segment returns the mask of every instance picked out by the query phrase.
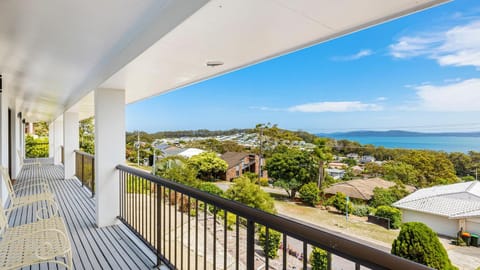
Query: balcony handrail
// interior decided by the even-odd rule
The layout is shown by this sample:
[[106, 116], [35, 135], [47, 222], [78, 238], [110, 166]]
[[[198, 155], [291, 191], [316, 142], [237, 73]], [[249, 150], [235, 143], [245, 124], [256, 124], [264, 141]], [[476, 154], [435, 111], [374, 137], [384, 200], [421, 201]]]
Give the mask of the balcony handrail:
[[374, 269], [433, 269], [426, 266], [391, 254], [351, 239], [342, 236], [335, 232], [322, 228], [315, 227], [286, 218], [265, 212], [245, 205], [238, 202], [220, 197], [176, 182], [171, 181], [131, 167], [123, 165], [116, 165], [117, 169], [145, 179], [168, 188], [182, 193], [209, 204], [215, 205], [227, 211], [253, 222], [263, 225], [314, 246], [319, 247], [329, 252], [344, 258]]
[[89, 153], [83, 152], [85, 151], [78, 150], [74, 150], [74, 152], [79, 154], [82, 155], [92, 158], [96, 157], [95, 156]]

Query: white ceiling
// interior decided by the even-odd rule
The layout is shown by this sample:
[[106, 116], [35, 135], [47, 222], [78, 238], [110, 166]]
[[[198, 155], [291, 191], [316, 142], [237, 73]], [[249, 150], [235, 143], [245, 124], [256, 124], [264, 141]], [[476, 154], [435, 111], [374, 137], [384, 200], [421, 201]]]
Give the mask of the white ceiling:
[[[221, 0], [206, 1], [130, 0], [74, 1], [54, 0], [5, 0], [0, 2], [0, 70], [6, 81], [5, 90], [14, 92], [27, 116], [35, 120], [51, 120], [78, 101], [93, 89], [100, 87], [126, 89], [127, 104], [250, 65], [343, 35], [444, 2], [444, 0], [405, 0], [399, 1], [367, 0]], [[91, 113], [93, 99], [89, 96], [76, 108], [86, 114]], [[207, 68], [206, 61], [221, 60], [225, 65]]]

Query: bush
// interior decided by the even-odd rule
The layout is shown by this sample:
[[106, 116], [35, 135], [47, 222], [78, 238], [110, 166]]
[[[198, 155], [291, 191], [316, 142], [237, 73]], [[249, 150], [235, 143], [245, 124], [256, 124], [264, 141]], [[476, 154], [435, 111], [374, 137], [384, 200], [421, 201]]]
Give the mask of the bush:
[[[330, 205], [334, 206], [337, 210], [343, 213], [346, 213], [347, 207], [346, 199], [346, 195], [345, 194], [341, 192], [337, 192], [337, 194], [327, 200], [326, 205]], [[352, 202], [349, 202], [348, 205], [348, 212], [351, 213], [352, 213], [353, 209], [353, 205]]]
[[304, 203], [305, 203], [311, 206], [315, 206], [320, 200], [319, 191], [320, 193], [320, 191], [315, 182], [311, 182], [302, 186], [299, 191], [300, 197]]
[[328, 253], [324, 250], [320, 248], [316, 247], [314, 247], [310, 255], [309, 259], [310, 265], [311, 263], [312, 270], [327, 270], [328, 268]]
[[258, 182], [259, 185], [265, 187], [269, 186], [269, 183], [268, 178], [264, 177], [263, 177], [259, 179]]
[[370, 202], [370, 206], [375, 207], [382, 206], [380, 205], [385, 205], [389, 206], [395, 202], [408, 195], [408, 191], [406, 190], [404, 185], [400, 185], [396, 185], [391, 187], [387, 189], [382, 188], [378, 188], [378, 187], [373, 190], [373, 196]]
[[437, 235], [429, 227], [422, 223], [418, 222], [410, 222], [404, 224], [397, 238], [393, 241], [391, 253], [395, 255], [399, 256], [436, 269], [452, 270], [457, 268], [451, 264], [445, 249], [438, 239]]
[[240, 202], [251, 207], [259, 209], [270, 213], [274, 213], [276, 212], [273, 199], [270, 194], [262, 190], [261, 187], [251, 182], [249, 178], [242, 176], [234, 180], [234, 184], [226, 191], [226, 197], [232, 200]]
[[376, 216], [390, 219], [390, 228], [395, 229], [396, 229], [400, 228], [401, 224], [402, 215], [400, 210], [396, 208], [388, 206], [379, 206], [376, 210], [375, 214]]
[[212, 183], [206, 182], [201, 182], [203, 183], [199, 184], [198, 189], [212, 194], [217, 195], [221, 197], [224, 197], [224, 193], [222, 189], [221, 189], [216, 185]]
[[267, 244], [266, 233], [266, 227], [262, 226], [259, 231], [259, 238], [260, 244], [263, 248], [263, 250], [267, 257], [272, 259], [277, 257], [278, 250], [280, 246], [282, 235], [281, 233], [272, 229], [269, 229], [269, 233], [268, 242]]
[[364, 217], [369, 215], [371, 211], [371, 207], [368, 206], [363, 204], [354, 204], [353, 207], [352, 214], [360, 217]]

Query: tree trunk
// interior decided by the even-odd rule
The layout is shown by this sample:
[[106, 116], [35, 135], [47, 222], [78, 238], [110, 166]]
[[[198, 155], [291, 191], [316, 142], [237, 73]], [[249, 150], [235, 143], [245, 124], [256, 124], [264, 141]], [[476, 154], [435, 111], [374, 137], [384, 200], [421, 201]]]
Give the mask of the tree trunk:
[[323, 165], [324, 167], [324, 162], [325, 161], [321, 160], [319, 162], [319, 167], [318, 180], [317, 185], [320, 190], [322, 190], [322, 187], [324, 179], [324, 170]]

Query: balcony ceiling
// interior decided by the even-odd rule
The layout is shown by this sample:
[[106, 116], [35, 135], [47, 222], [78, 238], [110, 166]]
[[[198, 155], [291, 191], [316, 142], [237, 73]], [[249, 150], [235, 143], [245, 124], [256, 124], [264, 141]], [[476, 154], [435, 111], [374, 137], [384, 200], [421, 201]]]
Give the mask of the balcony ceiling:
[[[204, 0], [177, 1], [171, 0], [92, 0], [74, 1], [52, 0], [5, 0], [0, 2], [0, 71], [4, 78], [4, 90], [14, 93], [17, 103], [30, 121], [52, 120], [72, 106], [86, 115], [91, 113], [93, 98], [89, 97], [78, 104], [81, 99], [97, 87], [126, 89], [127, 104], [147, 98], [300, 49], [445, 2], [445, 0], [408, 0], [396, 1], [374, 0], [217, 0], [210, 1]], [[209, 61], [222, 61], [223, 65], [210, 68], [205, 64]]]

